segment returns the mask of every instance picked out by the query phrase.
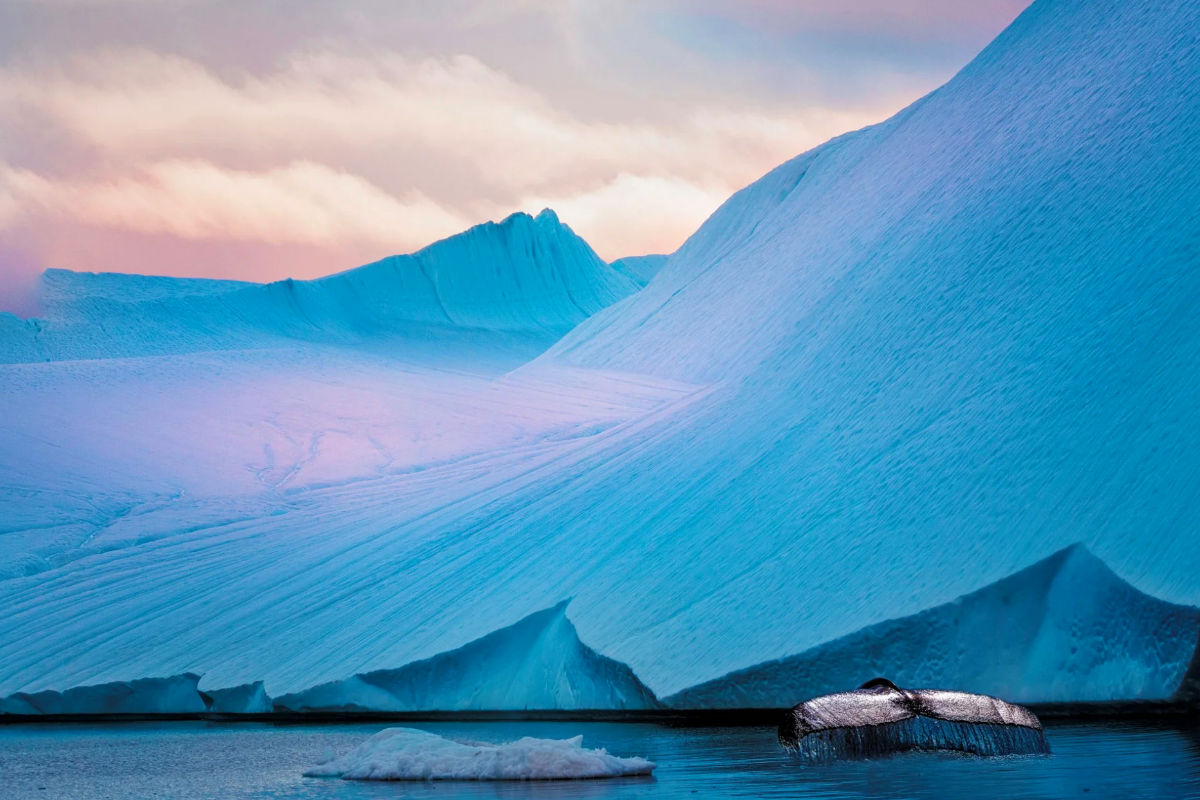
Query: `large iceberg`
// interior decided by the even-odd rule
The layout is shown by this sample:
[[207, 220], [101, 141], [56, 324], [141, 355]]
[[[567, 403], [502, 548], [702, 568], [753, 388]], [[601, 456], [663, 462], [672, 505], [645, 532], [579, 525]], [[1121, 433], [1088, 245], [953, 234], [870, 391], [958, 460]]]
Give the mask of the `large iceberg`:
[[[1200, 603], [1200, 550], [1190, 523], [1200, 509], [1200, 416], [1195, 399], [1200, 357], [1200, 219], [1199, 6], [1190, 0], [1039, 0], [952, 81], [889, 120], [799, 156], [733, 197], [638, 291], [604, 308], [509, 276], [488, 286], [531, 288], [530, 300], [493, 308], [505, 290], [450, 308], [455, 342], [473, 341], [468, 366], [430, 332], [440, 310], [412, 270], [395, 292], [355, 290], [354, 279], [272, 286], [271, 314], [244, 313], [202, 294], [173, 316], [186, 332], [162, 337], [164, 358], [6, 365], [0, 378], [0, 553], [11, 566], [0, 581], [0, 694], [143, 676], [204, 672], [203, 689], [261, 682], [275, 697], [449, 653], [571, 596], [571, 620], [587, 647], [625, 664], [660, 697], [751, 667], [811, 651], [874, 625], [936, 609], [1081, 543], [1128, 585], [1169, 605]], [[1044, 596], [1065, 609], [1024, 615], [1038, 636], [993, 675], [1026, 701], [1169, 697], [1194, 637], [1190, 615], [1122, 591], [1074, 555], [1062, 567], [1102, 580], [1096, 606], [1076, 605], [1054, 578]], [[74, 352], [48, 321], [3, 323], [5, 348], [30, 325], [57, 354], [107, 352], [108, 341]], [[947, 625], [942, 643], [970, 642], [993, 623], [932, 614]], [[213, 341], [287, 342], [290, 349], [177, 353]], [[1164, 645], [1120, 661], [1145, 636], [1147, 615], [1165, 620]], [[1053, 621], [1070, 617], [1114, 637], [1057, 635]], [[394, 295], [419, 313], [388, 326]], [[630, 278], [589, 260], [603, 286]], [[596, 311], [532, 363], [526, 360], [590, 311]], [[971, 661], [949, 654], [946, 674], [965, 677]], [[518, 353], [504, 343], [529, 332], [538, 344]], [[419, 341], [423, 360], [396, 364]], [[562, 304], [544, 315], [534, 295]], [[904, 667], [920, 678], [932, 658]], [[476, 270], [465, 256], [444, 269]]]
[[305, 772], [306, 777], [337, 777], [352, 780], [448, 780], [503, 781], [589, 779], [651, 775], [656, 765], [642, 757], [614, 757], [603, 749], [584, 749], [581, 735], [567, 740], [548, 740], [525, 737], [510, 743], [457, 742], [422, 730], [391, 727], [380, 732], [349, 753], [319, 765]]

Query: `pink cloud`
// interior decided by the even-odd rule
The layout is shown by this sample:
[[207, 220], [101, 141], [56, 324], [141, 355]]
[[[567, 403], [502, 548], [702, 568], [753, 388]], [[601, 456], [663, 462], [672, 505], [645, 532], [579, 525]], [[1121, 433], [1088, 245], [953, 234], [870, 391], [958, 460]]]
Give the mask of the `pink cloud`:
[[[338, 268], [353, 266], [357, 253], [371, 258], [412, 250], [474, 224], [519, 210], [555, 206], [605, 258], [676, 248], [726, 196], [779, 162], [836, 134], [882, 118], [892, 107], [867, 109], [799, 107], [765, 111], [692, 103], [667, 122], [584, 120], [555, 107], [537, 91], [469, 57], [415, 60], [392, 52], [355, 55], [330, 50], [295, 55], [270, 74], [218, 73], [190, 60], [139, 50], [110, 51], [0, 68], [0, 123], [39, 120], [39, 131], [92, 156], [80, 164], [54, 159], [56, 171], [8, 164], [0, 142], [0, 233], [30, 241], [29, 254], [47, 266], [225, 276], [232, 269], [192, 259], [192, 242], [246, 243], [327, 254]], [[260, 280], [302, 275], [294, 260], [264, 255], [260, 264], [237, 266], [235, 276]], [[69, 244], [82, 229], [89, 249]], [[154, 241], [152, 260], [141, 250]]]

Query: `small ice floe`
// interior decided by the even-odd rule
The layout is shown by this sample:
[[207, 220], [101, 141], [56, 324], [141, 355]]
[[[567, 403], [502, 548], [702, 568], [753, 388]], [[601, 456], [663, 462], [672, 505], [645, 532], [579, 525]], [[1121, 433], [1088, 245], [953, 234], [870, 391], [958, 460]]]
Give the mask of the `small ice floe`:
[[514, 742], [499, 744], [457, 742], [425, 731], [405, 728], [389, 728], [378, 733], [349, 753], [321, 764], [303, 773], [308, 777], [335, 777], [352, 780], [444, 780], [499, 781], [584, 779], [650, 775], [656, 764], [642, 758], [624, 758], [611, 755], [604, 749], [584, 749], [581, 735], [565, 740], [522, 738]]
[[789, 711], [779, 727], [779, 743], [809, 760], [824, 761], [845, 758], [862, 758], [911, 751], [954, 751], [984, 756], [1050, 753], [1039, 719], [1026, 708], [984, 695], [938, 690], [903, 690], [884, 678], [876, 678], [855, 691], [822, 696], [797, 705]]

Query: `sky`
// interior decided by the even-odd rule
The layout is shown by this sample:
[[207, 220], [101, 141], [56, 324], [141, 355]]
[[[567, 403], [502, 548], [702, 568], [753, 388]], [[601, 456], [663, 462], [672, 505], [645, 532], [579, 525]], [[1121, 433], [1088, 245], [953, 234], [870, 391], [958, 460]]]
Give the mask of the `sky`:
[[420, 247], [484, 221], [550, 207], [605, 258], [674, 250], [730, 194], [783, 161], [843, 132], [882, 120], [947, 80], [1017, 15], [1029, 0], [378, 0], [0, 0], [0, 310], [34, 314], [36, 278], [45, 267], [255, 280], [315, 277]]

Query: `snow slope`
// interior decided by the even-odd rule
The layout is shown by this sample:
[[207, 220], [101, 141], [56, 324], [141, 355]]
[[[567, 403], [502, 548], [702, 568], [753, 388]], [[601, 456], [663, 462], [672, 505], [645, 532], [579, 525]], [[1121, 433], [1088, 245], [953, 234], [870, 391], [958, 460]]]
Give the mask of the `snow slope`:
[[474, 331], [494, 339], [532, 340], [543, 348], [591, 313], [635, 291], [640, 284], [609, 267], [549, 209], [534, 218], [520, 212], [499, 223], [485, 223], [410, 255], [397, 256], [313, 281], [286, 280], [264, 285], [224, 281], [176, 279], [150, 276], [76, 273], [50, 269], [42, 278], [40, 300], [45, 319], [21, 320], [7, 314], [0, 329], [0, 362], [12, 362], [131, 356], [279, 345], [294, 340], [357, 343], [389, 335], [406, 346], [451, 332]]
[[510, 351], [477, 347], [412, 359], [364, 350], [314, 345], [143, 358], [0, 365], [0, 577], [33, 574], [75, 558], [141, 541], [143, 545], [179, 529], [260, 517], [319, 501], [302, 491], [435, 468], [449, 476], [484, 455], [533, 458], [580, 441], [685, 396], [692, 389], [669, 382], [585, 372], [556, 372], [544, 380], [503, 378], [504, 370], [521, 363]]
[[[871, 625], [918, 614], [995, 583], [1079, 541], [1135, 589], [1172, 603], [1199, 604], [1200, 421], [1195, 396], [1200, 356], [1200, 221], [1194, 211], [1200, 198], [1200, 6], [1181, 0], [1039, 0], [953, 81], [885, 123], [845, 136], [782, 166], [731, 199], [640, 291], [587, 319], [544, 356], [495, 382], [530, 427], [504, 446], [465, 447], [443, 461], [418, 461], [227, 501], [192, 497], [145, 505], [109, 503], [71, 547], [40, 556], [35, 569], [0, 582], [0, 694], [203, 671], [202, 690], [262, 681], [273, 697], [451, 651], [572, 596], [571, 619], [587, 646], [629, 667], [661, 697], [750, 666], [808, 651]], [[1088, 693], [1166, 690], [1173, 651], [1079, 683]], [[11, 512], [93, 502], [93, 486], [39, 479], [5, 501]], [[13, 425], [1, 448], [7, 474], [18, 474], [27, 442], [70, 450], [49, 414], [35, 426]], [[1076, 690], [1039, 668], [1009, 687], [1024, 699], [1066, 698]], [[566, 435], [541, 427], [539, 409], [554, 409], [560, 396], [571, 403]], [[1135, 608], [1104, 608], [1115, 630], [1140, 630]], [[49, 519], [39, 513], [1, 536], [30, 540]], [[1077, 662], [1104, 665], [1104, 647], [1091, 640]], [[148, 463], [173, 461], [147, 443]]]
[[902, 687], [941, 687], [1002, 697], [1015, 702], [1169, 698], [1181, 684], [1200, 632], [1200, 609], [1166, 603], [1144, 595], [1117, 577], [1084, 548], [1075, 545], [1016, 574], [950, 602], [912, 616], [880, 623], [796, 655], [750, 667], [665, 698], [667, 705], [683, 708], [789, 707], [806, 698], [848, 690], [873, 676], [886, 676]]
[[[638, 500], [627, 539], [653, 554], [639, 592], [608, 612], [620, 626], [599, 621], [599, 598], [576, 589], [575, 618], [586, 641], [629, 663], [662, 695], [729, 671], [755, 653], [765, 660], [806, 649], [876, 621], [911, 614], [999, 579], [1074, 542], [1081, 542], [1137, 588], [1173, 602], [1200, 602], [1200, 551], [1192, 521], [1200, 504], [1200, 427], [1194, 400], [1200, 367], [1200, 320], [1189, 311], [1200, 297], [1200, 91], [1199, 8], [1191, 2], [1037, 2], [953, 81], [881, 125], [844, 136], [785, 165], [730, 200], [638, 295], [581, 323], [541, 360], [710, 381], [722, 387], [705, 406], [630, 460], [614, 454], [611, 472], [593, 472], [559, 503], [611, 521], [620, 511], [592, 488], [617, 479]], [[728, 637], [698, 637], [716, 619], [738, 621]]]
[[566, 601], [456, 649], [397, 669], [370, 672], [275, 699], [275, 707], [296, 711], [369, 710], [408, 711], [435, 710], [608, 709], [657, 707], [658, 701], [627, 666], [601, 656], [581, 642], [566, 615]]

